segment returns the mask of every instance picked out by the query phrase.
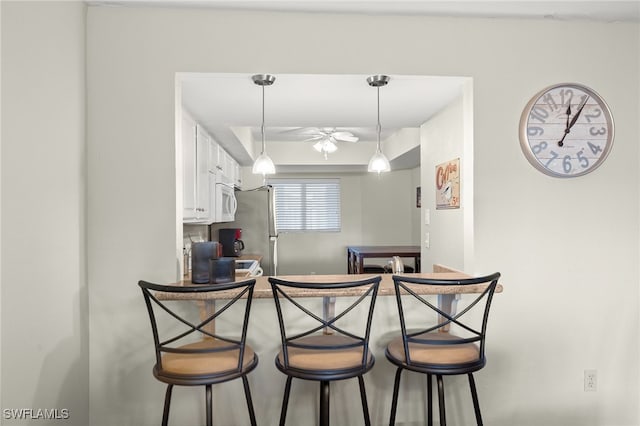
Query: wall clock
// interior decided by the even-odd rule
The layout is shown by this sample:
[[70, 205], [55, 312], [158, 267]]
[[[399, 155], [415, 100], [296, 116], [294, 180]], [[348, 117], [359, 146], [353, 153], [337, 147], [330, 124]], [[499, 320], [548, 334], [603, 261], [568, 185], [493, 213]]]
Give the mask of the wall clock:
[[614, 138], [614, 122], [610, 111], [604, 100], [593, 90], [583, 85], [575, 83], [563, 83], [548, 87], [535, 94], [525, 107], [522, 113], [519, 126], [521, 147], [528, 161], [538, 170], [550, 176], [562, 178], [582, 176], [594, 170], [602, 164], [611, 150]]

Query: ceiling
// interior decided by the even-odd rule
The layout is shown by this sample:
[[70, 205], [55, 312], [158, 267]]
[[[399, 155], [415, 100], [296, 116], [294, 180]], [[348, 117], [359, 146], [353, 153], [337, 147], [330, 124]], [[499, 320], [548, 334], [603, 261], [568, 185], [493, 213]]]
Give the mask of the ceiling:
[[[366, 153], [357, 162], [363, 167], [375, 150], [377, 114], [377, 89], [367, 83], [367, 75], [287, 74], [277, 75], [273, 85], [265, 87], [265, 130], [267, 143], [280, 142], [302, 143], [309, 136], [301, 135], [294, 129], [313, 127], [323, 128], [327, 127], [350, 132], [359, 138], [358, 143]], [[261, 141], [260, 127], [262, 116], [262, 87], [254, 84], [250, 74], [221, 74], [185, 73], [180, 75], [182, 82], [182, 103], [196, 120], [204, 126], [216, 140], [244, 165], [250, 165], [252, 160], [239, 142], [249, 134], [254, 141]], [[401, 129], [418, 127], [460, 94], [466, 78], [457, 77], [443, 77], [392, 75], [387, 86], [380, 87], [380, 102], [381, 140], [385, 139]], [[309, 155], [317, 157], [318, 165], [328, 166], [338, 154], [332, 154], [326, 159], [309, 148]], [[401, 164], [403, 168], [417, 166], [420, 156], [413, 155], [413, 162]], [[340, 146], [351, 142], [338, 142], [339, 152]], [[311, 149], [312, 142], [306, 142]]]
[[[625, 21], [640, 22], [640, 1], [438, 1], [422, 0], [402, 1], [368, 0], [343, 1], [331, 0], [320, 1], [308, 0], [280, 1], [256, 0], [147, 0], [99, 1], [86, 1], [92, 6], [179, 7], [252, 10], [310, 13], [338, 13], [454, 16], [496, 18], [518, 18], [556, 20], [583, 20], [611, 22]], [[369, 86], [366, 81], [367, 75], [288, 75], [276, 75], [276, 83], [265, 88], [265, 122], [267, 143], [274, 141], [298, 143], [305, 138], [285, 131], [293, 128], [306, 127], [333, 127], [351, 132], [360, 138], [358, 144], [372, 152], [376, 137], [376, 89]], [[243, 165], [248, 166], [253, 161], [239, 141], [249, 135], [256, 141], [260, 140], [262, 90], [251, 81], [251, 74], [207, 74], [189, 73], [182, 75], [182, 100], [194, 117], [208, 129], [214, 138]], [[401, 128], [417, 127], [461, 93], [465, 78], [393, 75], [387, 86], [380, 88], [380, 116], [383, 140]], [[420, 157], [414, 152], [401, 157], [402, 167], [415, 167]], [[330, 163], [311, 150], [309, 155], [318, 155], [318, 165], [323, 167]], [[366, 162], [349, 168], [361, 170], [366, 166]], [[318, 169], [311, 167], [305, 167], [310, 172]]]
[[582, 0], [548, 1], [504, 0], [495, 1], [471, 0], [397, 0], [289, 0], [281, 1], [259, 0], [85, 0], [90, 5], [168, 7], [190, 7], [228, 9], [278, 11], [312, 13], [338, 13], [379, 14], [449, 16], [484, 17], [493, 18], [521, 18], [571, 20], [588, 20], [612, 22], [619, 21], [640, 21], [640, 4], [639, 0], [613, 1]]

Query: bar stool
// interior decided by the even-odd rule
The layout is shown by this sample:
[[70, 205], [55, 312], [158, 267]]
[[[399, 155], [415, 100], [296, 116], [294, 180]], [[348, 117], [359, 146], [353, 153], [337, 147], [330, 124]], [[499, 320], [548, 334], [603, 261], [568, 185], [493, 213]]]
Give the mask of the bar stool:
[[[150, 318], [153, 335], [156, 363], [153, 368], [153, 374], [156, 379], [167, 384], [164, 406], [162, 425], [167, 426], [173, 386], [205, 386], [206, 422], [207, 426], [212, 426], [212, 385], [232, 380], [238, 378], [242, 379], [248, 408], [250, 424], [255, 426], [256, 422], [247, 376], [258, 364], [258, 356], [246, 342], [247, 329], [255, 279], [251, 279], [242, 282], [223, 284], [183, 286], [155, 284], [143, 281], [139, 281]], [[156, 293], [203, 293], [220, 291], [230, 292], [229, 300], [214, 313], [203, 319], [198, 319], [200, 312], [193, 300], [158, 300]], [[231, 323], [240, 322], [241, 326], [236, 331], [241, 337], [223, 336], [211, 331], [213, 322], [224, 314]], [[246, 296], [246, 304], [233, 305]], [[234, 321], [234, 316], [241, 320]]]
[[[459, 280], [425, 279], [394, 275], [393, 278], [401, 328], [401, 335], [391, 341], [386, 348], [385, 355], [390, 362], [397, 366], [389, 425], [394, 425], [396, 415], [401, 374], [405, 369], [427, 375], [427, 419], [429, 426], [433, 425], [432, 402], [432, 377], [436, 376], [438, 391], [440, 426], [446, 426], [445, 406], [443, 376], [452, 375], [467, 374], [472, 397], [477, 426], [483, 425], [473, 373], [483, 368], [486, 362], [485, 353], [485, 339], [487, 322], [492, 299], [501, 273], [495, 273], [487, 276]], [[484, 286], [484, 290], [478, 294], [468, 295], [473, 298], [457, 313], [448, 314], [416, 293], [412, 288], [426, 285], [436, 285]], [[414, 316], [419, 309], [426, 311], [424, 315], [419, 314], [419, 318], [435, 318], [428, 313], [436, 313], [436, 319], [422, 321], [418, 329], [408, 329], [406, 322], [405, 312], [411, 312]]]
[[[343, 282], [300, 282], [288, 281], [272, 277], [268, 279], [272, 288], [281, 334], [281, 349], [275, 360], [276, 367], [287, 376], [279, 425], [284, 426], [291, 387], [292, 377], [320, 382], [320, 401], [319, 422], [320, 426], [329, 426], [330, 381], [358, 378], [365, 425], [370, 425], [370, 421], [363, 375], [373, 367], [375, 359], [369, 347], [370, 330], [375, 302], [381, 277], [377, 276], [363, 280]], [[302, 302], [302, 298], [294, 298], [290, 293], [294, 290], [320, 296], [333, 295], [343, 290], [349, 295], [348, 290], [357, 288], [361, 294], [354, 302], [349, 301], [346, 307], [341, 305], [334, 318], [323, 318], [310, 303]], [[300, 311], [310, 318], [313, 325], [309, 326], [300, 317]], [[284, 313], [283, 306], [290, 308]]]

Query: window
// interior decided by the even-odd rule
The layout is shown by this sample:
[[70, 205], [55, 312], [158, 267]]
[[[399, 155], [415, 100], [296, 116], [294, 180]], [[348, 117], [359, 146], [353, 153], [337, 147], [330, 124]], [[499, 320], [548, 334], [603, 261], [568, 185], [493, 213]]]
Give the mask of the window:
[[285, 232], [317, 231], [326, 232], [339, 232], [341, 228], [340, 185], [340, 179], [269, 179], [268, 184], [272, 185], [275, 190], [276, 224], [278, 231]]

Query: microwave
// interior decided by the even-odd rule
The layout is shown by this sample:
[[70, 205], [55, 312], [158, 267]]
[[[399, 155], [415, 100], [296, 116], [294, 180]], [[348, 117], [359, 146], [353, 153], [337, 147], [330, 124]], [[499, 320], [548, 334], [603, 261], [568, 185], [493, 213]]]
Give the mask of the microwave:
[[237, 203], [233, 184], [220, 180], [216, 180], [214, 193], [212, 210], [214, 211], [215, 222], [227, 222], [234, 221], [237, 207]]

